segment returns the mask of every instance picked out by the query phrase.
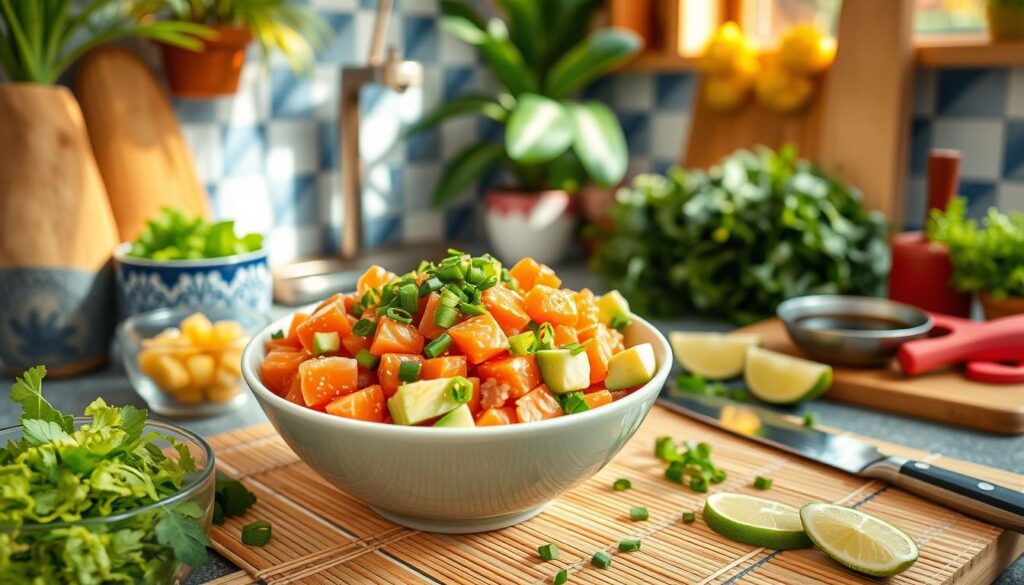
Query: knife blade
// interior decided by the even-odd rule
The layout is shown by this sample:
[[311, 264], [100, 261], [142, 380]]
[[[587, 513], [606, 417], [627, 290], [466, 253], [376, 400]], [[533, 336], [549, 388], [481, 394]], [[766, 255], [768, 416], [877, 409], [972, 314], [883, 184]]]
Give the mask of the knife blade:
[[883, 454], [873, 445], [848, 436], [829, 433], [798, 424], [773, 411], [711, 395], [670, 395], [664, 392], [658, 402], [673, 411], [762, 443], [855, 475], [884, 481], [938, 503], [1004, 528], [1024, 533], [1024, 493], [994, 483], [955, 472], [923, 462]]

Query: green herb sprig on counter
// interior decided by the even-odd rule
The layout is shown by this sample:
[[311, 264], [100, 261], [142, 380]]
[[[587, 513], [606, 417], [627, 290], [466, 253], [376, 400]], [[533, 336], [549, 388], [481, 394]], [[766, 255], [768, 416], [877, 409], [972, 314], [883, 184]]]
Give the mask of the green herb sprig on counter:
[[711, 448], [709, 444], [687, 441], [681, 446], [676, 444], [671, 437], [657, 437], [655, 444], [655, 456], [669, 464], [665, 471], [664, 475], [667, 480], [683, 485], [687, 485], [693, 492], [703, 493], [707, 492], [710, 484], [718, 484], [725, 480], [727, 476], [725, 471], [715, 466], [711, 459]]
[[160, 261], [175, 260], [191, 260], [222, 257], [253, 252], [263, 248], [263, 236], [255, 232], [240, 237], [236, 234], [233, 221], [209, 222], [201, 217], [189, 217], [179, 210], [172, 208], [164, 207], [161, 215], [146, 222], [146, 227], [132, 244], [129, 252], [129, 256]]
[[770, 315], [783, 299], [806, 294], [823, 293], [881, 295], [890, 260], [884, 216], [865, 210], [856, 191], [800, 159], [791, 147], [775, 152], [765, 147], [752, 151], [741, 150], [723, 158], [719, 165], [709, 171], [672, 169], [667, 176], [641, 175], [627, 188], [621, 189], [611, 213], [612, 223], [592, 260], [592, 267], [627, 298], [636, 314], [673, 315], [695, 310], [745, 323]]
[[[73, 417], [60, 413], [42, 395], [42, 383], [46, 370], [41, 366], [27, 370], [12, 386], [10, 399], [21, 406], [22, 437], [0, 449], [0, 502], [0, 583], [135, 583], [154, 584], [170, 582], [180, 563], [196, 567], [205, 563], [209, 541], [201, 526], [204, 511], [197, 502], [189, 500], [149, 509], [116, 520], [86, 524], [80, 522], [134, 511], [179, 493], [198, 468], [187, 446], [170, 436], [145, 431], [147, 412], [130, 406], [114, 407], [97, 398], [84, 411], [91, 421], [76, 427]], [[167, 444], [176, 457], [168, 456], [163, 446]]]

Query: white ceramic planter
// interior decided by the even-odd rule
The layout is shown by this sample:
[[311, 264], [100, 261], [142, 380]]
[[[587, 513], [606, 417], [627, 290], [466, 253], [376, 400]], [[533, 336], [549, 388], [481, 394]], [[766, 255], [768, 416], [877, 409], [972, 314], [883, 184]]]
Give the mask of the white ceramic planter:
[[563, 259], [573, 238], [576, 217], [572, 198], [564, 191], [556, 190], [537, 192], [523, 192], [493, 189], [487, 193], [485, 200], [485, 223], [488, 237], [496, 254], [504, 263], [511, 265], [525, 257], [531, 257], [539, 262], [550, 265], [556, 264]]

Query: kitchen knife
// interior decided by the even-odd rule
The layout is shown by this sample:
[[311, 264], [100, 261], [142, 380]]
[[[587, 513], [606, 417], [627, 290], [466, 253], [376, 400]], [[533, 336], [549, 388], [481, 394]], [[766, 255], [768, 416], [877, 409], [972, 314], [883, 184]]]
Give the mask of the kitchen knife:
[[701, 421], [747, 437], [751, 439], [856, 475], [884, 481], [935, 502], [1001, 527], [1024, 533], [1024, 493], [923, 462], [881, 454], [874, 445], [843, 435], [836, 435], [805, 427], [769, 410], [735, 402], [722, 397], [698, 395], [686, 396], [663, 396], [658, 401], [665, 407]]

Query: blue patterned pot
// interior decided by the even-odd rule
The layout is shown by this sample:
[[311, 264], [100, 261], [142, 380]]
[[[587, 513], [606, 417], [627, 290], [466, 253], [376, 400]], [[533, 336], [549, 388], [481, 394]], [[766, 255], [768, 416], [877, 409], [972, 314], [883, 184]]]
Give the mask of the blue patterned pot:
[[131, 243], [124, 243], [115, 250], [119, 311], [122, 318], [160, 308], [187, 307], [199, 309], [208, 308], [241, 308], [262, 313], [269, 313], [272, 302], [272, 283], [265, 250], [235, 256], [198, 260], [158, 261], [136, 258], [127, 255]]
[[51, 377], [74, 375], [99, 367], [107, 361], [115, 322], [112, 268], [108, 264], [98, 271], [63, 268], [0, 268], [0, 361], [8, 375], [19, 375], [31, 366], [45, 364]]

